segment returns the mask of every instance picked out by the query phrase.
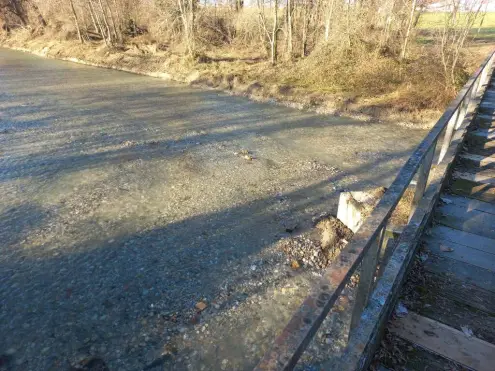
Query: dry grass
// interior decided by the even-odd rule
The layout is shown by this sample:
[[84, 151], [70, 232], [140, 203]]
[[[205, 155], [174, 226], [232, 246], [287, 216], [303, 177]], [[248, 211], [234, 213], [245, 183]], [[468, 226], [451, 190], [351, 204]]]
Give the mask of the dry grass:
[[[444, 80], [441, 67], [432, 46], [412, 45], [408, 60], [402, 63], [385, 51], [377, 52], [376, 47], [367, 40], [355, 42], [352, 49], [332, 44], [319, 46], [306, 58], [297, 58], [292, 61], [282, 61], [274, 67], [269, 64], [266, 53], [255, 40], [255, 33], [252, 28], [254, 12], [242, 12], [229, 23], [224, 23], [222, 16], [210, 17], [203, 15], [197, 20], [205, 31], [199, 39], [198, 59], [184, 58], [182, 45], [178, 43], [161, 43], [156, 40], [160, 26], [156, 23], [154, 31], [130, 40], [129, 44], [119, 48], [109, 48], [97, 42], [81, 45], [76, 42], [74, 29], [66, 24], [61, 24], [54, 28], [47, 28], [43, 34], [34, 34], [26, 29], [18, 29], [2, 42], [6, 45], [27, 48], [55, 57], [75, 58], [95, 64], [130, 69], [147, 73], [165, 73], [180, 81], [222, 89], [259, 100], [275, 100], [301, 108], [311, 108], [324, 112], [357, 117], [365, 119], [376, 119], [427, 126], [431, 124], [455, 94], [455, 90], [443, 88]], [[465, 80], [482, 58], [481, 54], [473, 51], [464, 56], [458, 72], [460, 83]]]

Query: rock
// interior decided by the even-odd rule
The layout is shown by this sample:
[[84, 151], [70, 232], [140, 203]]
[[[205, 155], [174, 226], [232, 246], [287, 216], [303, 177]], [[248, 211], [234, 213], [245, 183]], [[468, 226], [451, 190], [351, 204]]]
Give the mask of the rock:
[[201, 301], [197, 303], [196, 303], [195, 307], [200, 311], [202, 311], [206, 309], [207, 308], [207, 304], [205, 302]]
[[337, 217], [342, 222], [354, 232], [356, 232], [383, 196], [386, 190], [384, 187], [379, 187], [368, 191], [350, 192], [341, 192], [339, 201]]
[[189, 322], [194, 325], [199, 323], [200, 322], [200, 318], [199, 314], [197, 314], [193, 315], [190, 319]]
[[292, 260], [291, 263], [291, 268], [294, 269], [299, 269], [300, 267], [300, 265], [297, 260]]
[[227, 369], [228, 364], [228, 360], [227, 359], [223, 359], [221, 363], [221, 369], [223, 370]]
[[91, 358], [86, 358], [82, 360], [75, 365], [70, 367], [70, 371], [109, 371], [109, 369], [106, 364], [101, 358], [93, 357]]

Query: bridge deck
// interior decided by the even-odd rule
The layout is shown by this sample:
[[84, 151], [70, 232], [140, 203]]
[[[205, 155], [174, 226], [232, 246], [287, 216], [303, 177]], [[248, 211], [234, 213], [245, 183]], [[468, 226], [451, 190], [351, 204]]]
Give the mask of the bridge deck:
[[[393, 317], [388, 328], [390, 334], [388, 339], [399, 345], [400, 352], [406, 360], [405, 368], [410, 370], [437, 369], [470, 369], [491, 371], [495, 368], [495, 80], [493, 78], [480, 106], [480, 110], [467, 137], [463, 152], [459, 157], [451, 177], [449, 189], [443, 193], [436, 209], [432, 227], [422, 238], [423, 250], [416, 265], [411, 271], [402, 293], [402, 300], [409, 311], [407, 315]], [[386, 359], [383, 366], [395, 368], [394, 361], [389, 365]]]

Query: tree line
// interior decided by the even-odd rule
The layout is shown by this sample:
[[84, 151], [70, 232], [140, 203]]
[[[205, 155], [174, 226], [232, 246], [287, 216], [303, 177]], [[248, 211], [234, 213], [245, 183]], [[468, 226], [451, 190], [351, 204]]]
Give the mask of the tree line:
[[[149, 33], [156, 41], [182, 45], [185, 54], [195, 57], [211, 47], [228, 46], [260, 48], [266, 51], [266, 57], [274, 65], [283, 61], [291, 61], [305, 58], [321, 46], [331, 48], [336, 57], [351, 49], [361, 48], [371, 55], [386, 55], [401, 61], [407, 59], [420, 16], [434, 0], [252, 0], [248, 3], [243, 0], [31, 0], [0, 0], [0, 17], [5, 31], [20, 27], [39, 31], [49, 27], [62, 28], [64, 22], [72, 25], [75, 37], [82, 43], [100, 40], [110, 46], [116, 46], [144, 33]], [[454, 84], [454, 75], [460, 52], [469, 35], [469, 31], [482, 14], [488, 0], [447, 0], [444, 24], [437, 32], [438, 48], [445, 69], [446, 81]]]

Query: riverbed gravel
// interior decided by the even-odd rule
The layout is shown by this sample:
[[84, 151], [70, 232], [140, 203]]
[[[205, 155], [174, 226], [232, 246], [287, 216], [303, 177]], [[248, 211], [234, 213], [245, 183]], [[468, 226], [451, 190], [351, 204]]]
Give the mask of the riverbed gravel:
[[[339, 191], [387, 184], [422, 137], [425, 131], [332, 117], [280, 107], [120, 72], [86, 67], [0, 49], [0, 334], [0, 370], [69, 370], [84, 369], [139, 370], [246, 370], [253, 367], [321, 274], [324, 263], [309, 264], [303, 250], [297, 267], [290, 262], [295, 259], [280, 246], [281, 241], [294, 241], [311, 232], [318, 217], [335, 215]], [[318, 346], [304, 356], [307, 365], [326, 351], [325, 336], [319, 336]]]

